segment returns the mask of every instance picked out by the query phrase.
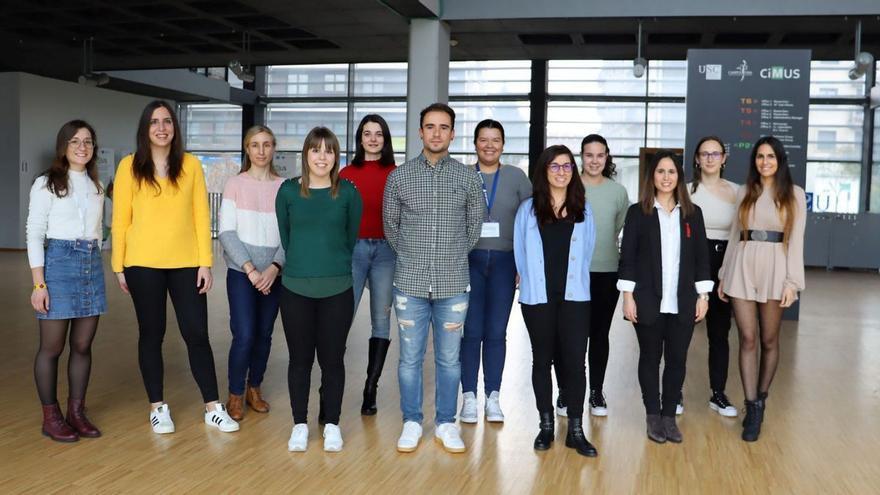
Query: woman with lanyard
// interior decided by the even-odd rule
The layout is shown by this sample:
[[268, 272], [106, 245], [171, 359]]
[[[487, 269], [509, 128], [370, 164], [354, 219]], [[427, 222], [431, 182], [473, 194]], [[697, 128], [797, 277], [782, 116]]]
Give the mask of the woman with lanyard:
[[[708, 136], [702, 138], [697, 144], [694, 155], [693, 181], [687, 186], [693, 203], [701, 208], [704, 215], [709, 251], [710, 272], [714, 282], [718, 284], [718, 273], [724, 258], [728, 242], [730, 228], [736, 213], [736, 197], [738, 185], [722, 178], [727, 158], [723, 142], [717, 136]], [[716, 291], [712, 291], [710, 295], [709, 307], [706, 317], [706, 328], [708, 340], [708, 362], [711, 394], [709, 405], [712, 410], [725, 417], [736, 417], [737, 408], [731, 404], [725, 393], [729, 363], [729, 347], [728, 336], [731, 325], [731, 307], [729, 303], [720, 299]]]
[[504, 129], [500, 122], [486, 118], [475, 127], [474, 142], [478, 160], [475, 167], [482, 182], [487, 211], [480, 240], [469, 254], [469, 264], [471, 292], [461, 348], [461, 377], [463, 400], [460, 419], [463, 423], [476, 423], [478, 419], [476, 394], [478, 375], [482, 357], [483, 367], [485, 403], [485, 420], [492, 422], [504, 422], [504, 417], [499, 400], [499, 396], [506, 351], [506, 331], [514, 296], [516, 281], [516, 268], [513, 251], [513, 225], [517, 209], [522, 201], [531, 196], [531, 184], [524, 172], [514, 166], [502, 166], [500, 160], [504, 144]]
[[746, 406], [742, 439], [749, 442], [757, 441], [760, 434], [766, 401], [779, 359], [779, 333], [784, 309], [791, 306], [805, 286], [803, 250], [806, 218], [806, 199], [804, 189], [793, 184], [784, 147], [779, 139], [768, 135], [759, 139], [753, 147], [746, 183], [737, 194], [737, 214], [730, 231], [730, 245], [719, 273], [718, 295], [723, 300], [730, 298], [740, 337], [739, 361]]
[[[43, 412], [42, 433], [57, 442], [75, 442], [81, 437], [99, 437], [102, 433], [85, 417], [84, 404], [91, 366], [91, 345], [96, 332], [99, 318], [106, 310], [105, 286], [100, 248], [103, 189], [98, 178], [96, 159], [97, 144], [94, 129], [83, 120], [73, 120], [63, 125], [57, 134], [54, 160], [50, 168], [36, 179], [31, 189], [26, 234], [29, 261], [34, 284], [30, 299], [39, 323], [39, 348], [34, 365], [34, 375]], [[69, 337], [71, 349], [68, 364], [69, 395], [66, 420], [62, 415], [56, 396], [58, 360]]]

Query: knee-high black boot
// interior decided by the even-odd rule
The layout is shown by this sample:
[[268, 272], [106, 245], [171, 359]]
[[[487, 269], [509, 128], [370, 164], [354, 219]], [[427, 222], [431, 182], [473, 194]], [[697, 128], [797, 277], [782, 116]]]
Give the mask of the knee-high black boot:
[[382, 372], [391, 340], [373, 337], [369, 339], [369, 348], [367, 374], [363, 394], [363, 401], [361, 411], [362, 415], [375, 415], [377, 411], [376, 401], [378, 382]]

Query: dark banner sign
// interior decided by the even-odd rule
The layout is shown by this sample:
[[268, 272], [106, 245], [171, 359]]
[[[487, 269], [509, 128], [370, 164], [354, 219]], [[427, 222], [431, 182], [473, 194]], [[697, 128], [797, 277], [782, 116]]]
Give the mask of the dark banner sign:
[[760, 136], [773, 135], [782, 141], [788, 153], [790, 170], [795, 184], [805, 186], [809, 106], [810, 50], [729, 50], [696, 49], [688, 51], [686, 147], [684, 162], [689, 175], [693, 164], [694, 147], [701, 137], [714, 134], [724, 140], [729, 155], [724, 177], [741, 185], [745, 180], [752, 145]]

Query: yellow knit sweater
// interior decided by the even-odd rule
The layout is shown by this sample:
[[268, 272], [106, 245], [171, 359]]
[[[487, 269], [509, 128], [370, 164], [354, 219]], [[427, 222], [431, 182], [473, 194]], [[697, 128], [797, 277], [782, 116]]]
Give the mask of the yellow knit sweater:
[[204, 266], [210, 267], [212, 263], [212, 247], [210, 229], [210, 217], [204, 173], [199, 160], [191, 154], [185, 154], [181, 173], [176, 187], [166, 178], [156, 178], [162, 189], [159, 194], [151, 184], [138, 184], [132, 174], [132, 154], [121, 160], [116, 173], [113, 191], [112, 244], [112, 268], [114, 272], [123, 272], [123, 267], [136, 266], [156, 268], [174, 268]]

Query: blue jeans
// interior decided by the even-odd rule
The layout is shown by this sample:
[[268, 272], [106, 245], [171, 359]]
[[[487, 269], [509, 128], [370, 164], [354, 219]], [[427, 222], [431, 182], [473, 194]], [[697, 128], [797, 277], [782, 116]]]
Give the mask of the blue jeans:
[[506, 330], [514, 298], [516, 269], [513, 251], [482, 250], [474, 249], [469, 254], [469, 265], [471, 289], [469, 304], [461, 349], [462, 382], [462, 392], [476, 392], [478, 375], [482, 354], [485, 394], [500, 390], [506, 352]]
[[354, 313], [356, 313], [366, 283], [369, 282], [370, 298], [370, 309], [372, 330], [371, 337], [390, 340], [390, 316], [392, 297], [393, 279], [396, 260], [396, 254], [384, 239], [358, 239], [353, 250], [352, 261], [352, 267], [354, 298]]
[[469, 294], [465, 293], [442, 299], [428, 299], [410, 296], [394, 288], [395, 310], [399, 325], [400, 343], [400, 359], [398, 369], [401, 407], [404, 422], [409, 421], [422, 422], [423, 382], [423, 362], [426, 350], [429, 327], [433, 326], [433, 342], [435, 358], [435, 424], [452, 423], [455, 419], [461, 368], [459, 358], [462, 330], [468, 307]]
[[233, 337], [229, 353], [228, 376], [228, 385], [230, 394], [241, 395], [245, 390], [245, 379], [252, 386], [260, 386], [263, 380], [271, 347], [271, 340], [275, 321], [278, 314], [281, 288], [281, 277], [276, 278], [267, 296], [255, 289], [244, 273], [228, 268], [227, 275], [227, 289], [230, 313], [230, 326]]

